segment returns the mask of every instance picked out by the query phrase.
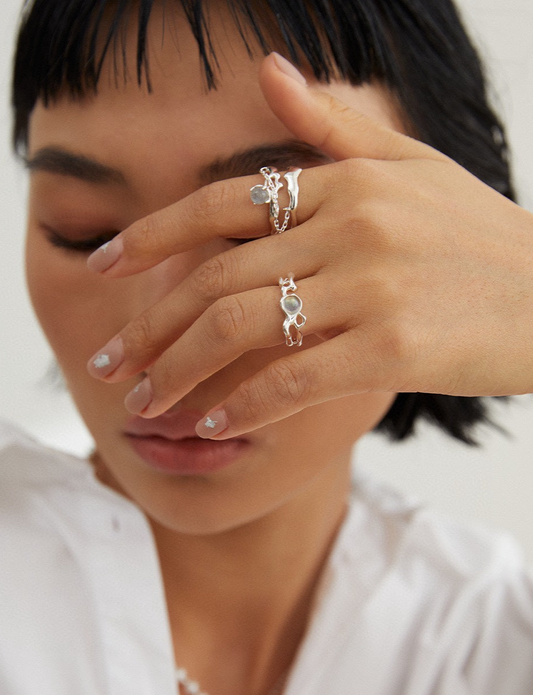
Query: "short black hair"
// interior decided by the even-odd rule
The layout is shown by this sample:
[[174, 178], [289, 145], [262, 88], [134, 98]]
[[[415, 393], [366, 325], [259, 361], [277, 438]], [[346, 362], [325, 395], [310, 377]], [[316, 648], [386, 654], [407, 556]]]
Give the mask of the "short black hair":
[[[514, 201], [505, 131], [489, 102], [482, 65], [451, 0], [224, 0], [252, 59], [258, 50], [266, 55], [274, 47], [298, 65], [306, 62], [318, 80], [329, 82], [333, 77], [358, 85], [379, 81], [388, 87], [406, 116], [415, 136], [457, 161], [483, 181]], [[155, 0], [25, 0], [15, 55], [12, 100], [14, 115], [13, 147], [21, 155], [27, 146], [29, 118], [39, 98], [47, 105], [65, 91], [75, 98], [97, 91], [103, 62], [108, 51], [114, 51], [115, 79], [130, 79], [125, 61], [124, 28], [134, 15], [138, 28], [135, 80], [150, 87], [147, 41], [147, 27]], [[471, 431], [481, 423], [494, 425], [488, 415], [488, 399], [420, 393], [400, 393], [375, 430], [398, 442], [414, 434], [416, 421], [426, 419], [465, 444], [479, 445]], [[197, 41], [208, 90], [216, 88], [220, 68], [210, 35], [207, 0], [164, 0], [181, 7]]]

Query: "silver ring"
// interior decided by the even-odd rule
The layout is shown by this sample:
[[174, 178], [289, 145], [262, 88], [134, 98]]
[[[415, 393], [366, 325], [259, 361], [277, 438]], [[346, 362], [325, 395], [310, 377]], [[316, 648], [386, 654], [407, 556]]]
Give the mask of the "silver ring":
[[[297, 288], [292, 275], [287, 278], [279, 278], [279, 284], [282, 294], [280, 301], [280, 305], [286, 316], [283, 325], [283, 329], [286, 340], [286, 345], [290, 347], [296, 345], [301, 347], [303, 338], [300, 330], [305, 324], [307, 319], [301, 312], [303, 305], [301, 298], [294, 293]], [[291, 331], [291, 327], [294, 327], [294, 337]]]
[[279, 218], [279, 203], [278, 192], [283, 186], [280, 180], [280, 175], [275, 167], [261, 167], [260, 172], [265, 179], [264, 184], [253, 186], [250, 190], [250, 196], [254, 205], [269, 204], [269, 216], [271, 227], [271, 233], [275, 233], [276, 229], [276, 222]]
[[291, 229], [297, 226], [296, 210], [298, 205], [299, 193], [298, 177], [303, 170], [300, 168], [291, 166], [288, 171], [284, 175], [285, 180], [286, 178], [289, 197], [289, 206], [283, 209], [289, 213], [291, 224]]
[[275, 167], [262, 167], [260, 171], [265, 180], [264, 184], [253, 186], [250, 190], [250, 195], [252, 202], [256, 205], [269, 203], [269, 216], [271, 228], [271, 234], [278, 234], [284, 232], [288, 229], [297, 226], [296, 209], [298, 205], [299, 188], [298, 181], [298, 177], [302, 170], [297, 167], [290, 167], [288, 171], [284, 175], [287, 185], [289, 197], [289, 205], [282, 209], [285, 213], [283, 222], [280, 224], [279, 217], [280, 213], [279, 198], [278, 192], [283, 186], [280, 180], [280, 175], [278, 171]]

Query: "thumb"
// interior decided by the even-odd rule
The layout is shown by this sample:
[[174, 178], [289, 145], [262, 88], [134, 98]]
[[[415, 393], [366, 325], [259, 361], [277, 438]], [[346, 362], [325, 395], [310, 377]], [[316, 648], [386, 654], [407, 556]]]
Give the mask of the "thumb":
[[297, 138], [316, 147], [337, 161], [356, 157], [373, 159], [396, 160], [418, 158], [447, 159], [444, 155], [427, 145], [390, 129], [353, 109], [332, 95], [308, 86], [302, 74], [288, 61], [277, 53], [273, 52], [263, 60], [259, 74], [260, 86], [271, 110]]

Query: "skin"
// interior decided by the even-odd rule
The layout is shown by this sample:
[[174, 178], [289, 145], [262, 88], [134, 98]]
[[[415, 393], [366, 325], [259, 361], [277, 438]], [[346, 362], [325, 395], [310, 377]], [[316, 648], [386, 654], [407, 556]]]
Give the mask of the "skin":
[[[123, 398], [140, 379], [136, 375], [114, 384], [95, 380], [85, 370], [89, 357], [114, 334], [162, 299], [205, 261], [236, 246], [236, 242], [222, 237], [175, 255], [140, 274], [112, 281], [86, 269], [87, 254], [58, 248], [49, 242], [50, 230], [70, 239], [86, 238], [112, 230], [119, 230], [188, 196], [198, 188], [197, 171], [212, 159], [252, 145], [282, 141], [293, 136], [270, 110], [258, 84], [259, 61], [250, 61], [229, 28], [220, 36], [221, 50], [229, 62], [218, 91], [207, 95], [202, 87], [196, 45], [191, 35], [183, 33], [179, 60], [173, 42], [166, 42], [151, 58], [152, 95], [131, 82], [118, 88], [103, 80], [97, 96], [77, 102], [64, 97], [47, 109], [39, 102], [31, 118], [28, 158], [44, 147], [59, 146], [121, 170], [128, 184], [93, 184], [45, 170], [32, 170], [27, 239], [27, 275], [31, 297], [39, 320], [56, 355], [77, 406], [96, 442], [95, 466], [102, 481], [135, 501], [150, 517], [160, 557], [174, 642], [181, 644], [177, 657], [208, 693], [264, 693], [288, 667], [301, 640], [315, 586], [336, 530], [344, 515], [350, 480], [351, 446], [381, 419], [394, 399], [394, 393], [377, 392], [332, 399], [255, 430], [249, 437], [253, 447], [228, 469], [208, 476], [170, 477], [146, 467], [121, 435], [128, 417]], [[279, 344], [246, 353], [196, 386], [173, 406], [205, 411], [270, 362], [286, 355], [287, 346]], [[353, 88], [338, 84], [322, 89], [347, 99], [352, 106], [393, 128], [402, 126], [393, 102], [380, 87]], [[322, 341], [309, 334], [301, 353]]]
[[[134, 500], [149, 516], [159, 552], [178, 659], [209, 693], [264, 693], [288, 667], [301, 640], [319, 575], [345, 511], [352, 445], [381, 419], [398, 391], [476, 395], [520, 394], [532, 391], [533, 216], [497, 194], [440, 153], [400, 133], [407, 129], [393, 100], [379, 85], [356, 88], [341, 84], [304, 86], [277, 69], [275, 57], [250, 62], [233, 29], [217, 15], [213, 19], [226, 68], [219, 91], [206, 95], [202, 89], [196, 46], [189, 34], [180, 35], [179, 61], [173, 43], [154, 40], [151, 62], [152, 96], [134, 86], [102, 82], [98, 96], [75, 102], [64, 97], [47, 110], [39, 103], [30, 122], [30, 157], [42, 147], [59, 146], [120, 169], [129, 185], [95, 185], [36, 169], [32, 173], [28, 235], [28, 281], [36, 311], [60, 363], [75, 400], [96, 441], [100, 479]], [[230, 425], [217, 439], [246, 433], [254, 446], [229, 469], [205, 477], [171, 478], [147, 469], [120, 435], [127, 418], [123, 398], [148, 374], [153, 399], [145, 408], [128, 406], [148, 418], [178, 408], [225, 408]], [[332, 163], [303, 162], [298, 227], [277, 238], [268, 236], [265, 210], [251, 207], [247, 190], [260, 181], [257, 174], [199, 190], [198, 171], [213, 158], [266, 142], [281, 143], [292, 137], [320, 148]], [[289, 352], [280, 339], [280, 317], [271, 311], [279, 298], [278, 279], [290, 257], [309, 319], [303, 347]], [[65, 236], [119, 230], [124, 255], [100, 275], [87, 269], [85, 257], [50, 245], [50, 228]], [[96, 381], [86, 371], [86, 362], [117, 334], [124, 340], [125, 360], [116, 371]], [[211, 297], [202, 282], [206, 268], [220, 273]], [[237, 249], [228, 236], [264, 237]], [[234, 323], [240, 313], [248, 320]]]

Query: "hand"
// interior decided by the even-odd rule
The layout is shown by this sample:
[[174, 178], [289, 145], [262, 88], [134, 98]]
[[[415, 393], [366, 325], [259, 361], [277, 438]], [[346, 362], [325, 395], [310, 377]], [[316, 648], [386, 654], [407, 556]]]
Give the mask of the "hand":
[[[101, 353], [115, 355], [105, 370], [90, 364], [90, 373], [111, 382], [122, 381], [146, 369], [150, 375], [125, 399], [129, 410], [150, 418], [164, 412], [202, 381], [250, 350], [284, 343], [283, 314], [276, 308], [281, 295], [278, 280], [289, 259], [307, 320], [302, 348], [287, 348], [287, 355], [272, 362], [243, 382], [208, 414], [220, 424], [211, 431], [199, 422], [198, 435], [222, 439], [240, 435], [326, 400], [370, 391], [434, 393], [469, 396], [520, 394], [533, 391], [533, 216], [478, 180], [453, 161], [430, 147], [379, 125], [330, 96], [295, 81], [278, 69], [273, 56], [267, 57], [261, 68], [261, 87], [272, 110], [295, 137], [319, 148], [335, 162], [303, 171], [297, 227], [281, 235], [269, 236], [266, 206], [252, 206], [248, 189], [261, 181], [258, 176], [236, 178], [206, 186], [177, 203], [132, 225], [106, 246], [107, 276], [114, 278], [133, 274], [217, 237], [265, 237], [208, 259], [161, 301], [128, 324]], [[103, 250], [92, 255], [89, 267], [102, 268]], [[320, 339], [305, 349], [312, 335]]]

